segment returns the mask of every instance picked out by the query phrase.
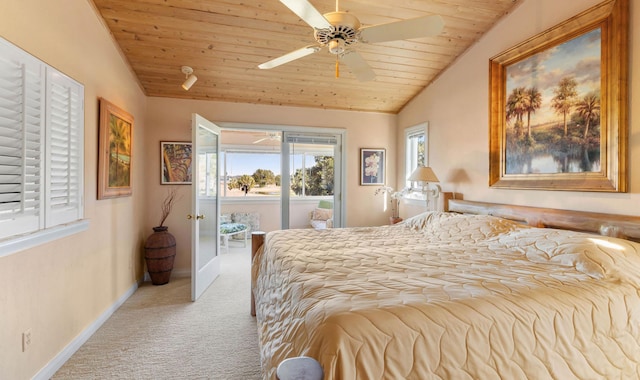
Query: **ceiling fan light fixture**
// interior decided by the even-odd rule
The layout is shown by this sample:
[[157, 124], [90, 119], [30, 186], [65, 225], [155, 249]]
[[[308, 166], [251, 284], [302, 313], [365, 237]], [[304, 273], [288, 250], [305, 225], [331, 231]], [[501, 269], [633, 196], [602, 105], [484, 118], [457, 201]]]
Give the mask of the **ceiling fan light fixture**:
[[316, 52], [326, 47], [331, 54], [336, 55], [336, 77], [339, 77], [339, 67], [340, 61], [344, 62], [359, 81], [367, 81], [375, 79], [375, 72], [362, 56], [355, 51], [356, 44], [363, 43], [374, 43], [413, 39], [439, 35], [443, 31], [444, 21], [440, 15], [429, 15], [386, 23], [363, 26], [357, 17], [349, 12], [339, 11], [339, 1], [336, 0], [336, 11], [322, 14], [307, 0], [279, 0], [289, 9], [314, 29], [314, 37], [318, 45], [305, 47], [291, 52], [258, 65], [259, 69], [269, 69], [295, 60]]
[[339, 38], [335, 38], [330, 41], [328, 45], [329, 52], [332, 54], [337, 55], [344, 53], [345, 49], [345, 42], [343, 39]]
[[193, 74], [193, 70], [191, 67], [187, 66], [182, 66], [181, 68], [181, 72], [186, 75], [186, 79], [183, 83], [181, 87], [186, 91], [188, 91], [198, 79], [196, 75]]

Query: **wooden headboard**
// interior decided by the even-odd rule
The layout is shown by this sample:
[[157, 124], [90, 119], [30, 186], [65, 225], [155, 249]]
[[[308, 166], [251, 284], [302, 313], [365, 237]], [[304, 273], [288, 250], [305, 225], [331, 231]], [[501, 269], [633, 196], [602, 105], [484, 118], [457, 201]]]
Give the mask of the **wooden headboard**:
[[640, 242], [640, 217], [614, 214], [601, 213], [522, 206], [449, 199], [448, 211], [462, 213], [491, 215], [520, 222], [536, 227], [543, 227], [595, 233], [606, 236], [618, 237]]

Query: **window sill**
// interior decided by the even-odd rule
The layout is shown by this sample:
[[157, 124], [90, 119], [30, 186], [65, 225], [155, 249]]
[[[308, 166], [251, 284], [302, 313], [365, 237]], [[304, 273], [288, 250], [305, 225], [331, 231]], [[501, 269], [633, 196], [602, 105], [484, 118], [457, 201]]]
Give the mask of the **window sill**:
[[8, 238], [0, 241], [0, 257], [7, 256], [17, 252], [32, 248], [36, 246], [44, 244], [65, 237], [87, 230], [90, 222], [86, 219], [78, 221], [28, 234]]
[[407, 194], [403, 197], [405, 201], [405, 202], [412, 203], [421, 202], [425, 202], [427, 198], [427, 194], [426, 193], [418, 192], [412, 192], [408, 194]]

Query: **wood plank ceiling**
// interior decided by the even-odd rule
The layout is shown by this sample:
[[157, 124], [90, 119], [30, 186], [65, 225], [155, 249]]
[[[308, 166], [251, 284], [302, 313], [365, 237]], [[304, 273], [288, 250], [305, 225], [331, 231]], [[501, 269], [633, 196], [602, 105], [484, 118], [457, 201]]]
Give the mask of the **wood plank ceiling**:
[[[335, 57], [326, 50], [269, 70], [257, 69], [259, 64], [308, 45], [315, 45], [312, 28], [277, 0], [93, 0], [148, 96], [197, 99], [260, 104], [396, 113], [487, 31], [498, 20], [513, 9], [522, 0], [341, 0], [338, 8], [357, 16], [363, 25], [372, 25], [434, 14], [441, 15], [446, 25], [440, 36], [373, 44], [358, 43], [355, 48], [377, 73], [374, 81], [359, 82], [342, 64], [339, 78], [335, 78]], [[192, 67], [199, 80], [186, 92], [180, 86], [185, 79], [180, 70], [183, 65]], [[309, 0], [319, 12], [324, 13], [335, 11], [335, 0]]]

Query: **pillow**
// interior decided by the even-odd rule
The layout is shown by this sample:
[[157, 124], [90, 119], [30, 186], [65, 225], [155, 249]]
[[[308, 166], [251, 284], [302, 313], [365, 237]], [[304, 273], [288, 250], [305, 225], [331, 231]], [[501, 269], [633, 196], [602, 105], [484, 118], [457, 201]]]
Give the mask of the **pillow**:
[[[235, 223], [239, 223], [243, 224], [247, 226], [249, 232], [255, 231], [259, 231], [260, 227], [260, 214], [253, 212], [234, 212], [231, 214], [232, 222]], [[241, 240], [245, 238], [241, 234], [233, 235], [233, 239], [237, 240]]]
[[314, 229], [319, 230], [329, 228], [331, 227], [327, 221], [317, 220], [312, 220], [311, 219], [310, 224]]
[[448, 218], [440, 218], [432, 223], [424, 230], [435, 235], [441, 240], [449, 240], [463, 243], [477, 243], [490, 240], [513, 231], [530, 228], [513, 221], [489, 215], [472, 215], [458, 214], [457, 216]]
[[488, 215], [474, 215], [445, 212], [427, 212], [405, 220], [404, 224], [410, 228], [421, 231], [425, 236], [436, 241], [477, 242], [491, 238], [507, 232], [526, 227], [512, 221]]
[[231, 223], [232, 221], [232, 219], [231, 214], [221, 214], [220, 217], [220, 224], [224, 224]]
[[241, 223], [245, 224], [249, 227], [250, 231], [256, 231], [260, 229], [260, 223], [259, 221], [260, 217], [260, 213], [248, 212], [235, 212], [231, 215], [233, 223]]
[[402, 223], [402, 225], [406, 226], [412, 229], [423, 229], [429, 222], [431, 218], [435, 212], [431, 211], [428, 211], [406, 219]]
[[223, 234], [229, 234], [247, 230], [247, 225], [240, 223], [228, 223], [226, 224], [221, 224], [220, 227], [220, 233]]
[[333, 202], [328, 200], [320, 200], [317, 207], [323, 209], [333, 209]]
[[640, 278], [637, 274], [640, 270], [640, 246], [636, 243], [620, 239], [601, 236], [593, 234], [554, 229], [533, 228], [528, 230], [515, 231], [501, 237], [500, 241], [505, 247], [523, 253], [527, 259], [533, 262], [554, 264], [564, 266], [572, 266], [577, 270], [597, 279], [625, 279], [636, 284], [640, 284]]
[[312, 219], [315, 220], [327, 220], [332, 218], [333, 214], [333, 210], [331, 209], [315, 208], [312, 215]]

